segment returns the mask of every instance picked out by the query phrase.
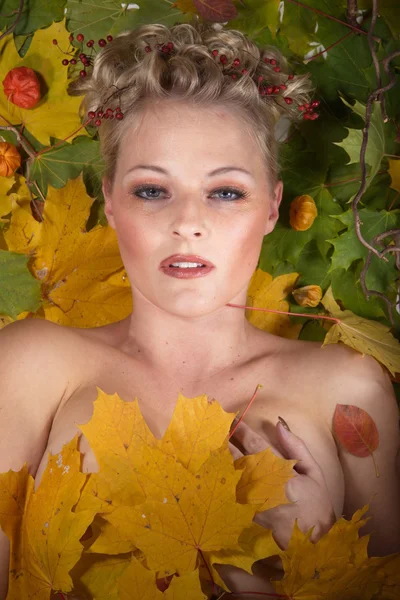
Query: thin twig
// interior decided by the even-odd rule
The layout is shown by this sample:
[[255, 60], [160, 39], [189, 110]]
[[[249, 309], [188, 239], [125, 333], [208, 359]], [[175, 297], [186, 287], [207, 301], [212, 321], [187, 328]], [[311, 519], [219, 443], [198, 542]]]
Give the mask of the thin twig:
[[[298, 5], [304, 8], [312, 11], [324, 17], [335, 21], [343, 25], [352, 29], [358, 33], [362, 34], [367, 35], [367, 32], [351, 24], [341, 20], [320, 10], [300, 2], [296, 0], [287, 0], [290, 2]], [[381, 40], [379, 37], [373, 37], [374, 41], [380, 42]]]
[[23, 8], [24, 0], [20, 0], [20, 4], [17, 13], [17, 17], [13, 24], [4, 32], [0, 35], [0, 40], [1, 40], [7, 35], [13, 31], [18, 23], [21, 17]]
[[[392, 88], [396, 82], [396, 75], [394, 74], [387, 85], [382, 86], [379, 69], [379, 64], [377, 60], [373, 42], [372, 32], [376, 22], [378, 9], [377, 0], [373, 0], [373, 5], [371, 23], [368, 33], [368, 43], [377, 73], [378, 88], [369, 95], [366, 106], [365, 125], [363, 129], [363, 137], [360, 155], [360, 163], [362, 175], [361, 184], [357, 193], [353, 200], [352, 205], [356, 234], [359, 240], [369, 251], [365, 264], [360, 274], [360, 283], [364, 294], [367, 300], [373, 295], [379, 297], [387, 304], [390, 322], [394, 324], [392, 309], [394, 305], [385, 294], [377, 291], [368, 289], [366, 283], [366, 275], [372, 259], [372, 254], [374, 254], [386, 262], [389, 262], [385, 255], [389, 252], [398, 251], [398, 246], [389, 245], [380, 251], [366, 241], [361, 232], [361, 221], [357, 206], [366, 188], [366, 173], [365, 154], [367, 145], [371, 119], [372, 105], [375, 100], [381, 101], [384, 92]], [[382, 61], [386, 73], [390, 76], [389, 64], [395, 57], [400, 55], [400, 51], [394, 51]], [[378, 242], [391, 235], [397, 235], [400, 231], [398, 230], [389, 230], [375, 237], [373, 241]], [[389, 120], [384, 108], [382, 112], [382, 117], [385, 123]], [[396, 265], [400, 263], [397, 253], [396, 258]]]

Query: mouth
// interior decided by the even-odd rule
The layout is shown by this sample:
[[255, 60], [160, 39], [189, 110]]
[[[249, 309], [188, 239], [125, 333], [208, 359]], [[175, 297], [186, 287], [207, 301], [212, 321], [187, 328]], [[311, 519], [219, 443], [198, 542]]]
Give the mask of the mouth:
[[210, 269], [216, 266], [208, 260], [200, 256], [196, 255], [179, 255], [175, 254], [163, 260], [160, 264], [160, 269], [168, 269], [172, 268], [181, 269], [199, 269], [206, 268]]

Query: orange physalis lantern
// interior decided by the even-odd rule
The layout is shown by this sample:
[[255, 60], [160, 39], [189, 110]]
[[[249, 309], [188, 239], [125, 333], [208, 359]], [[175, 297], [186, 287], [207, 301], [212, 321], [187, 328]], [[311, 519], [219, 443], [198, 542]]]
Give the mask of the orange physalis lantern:
[[0, 176], [4, 177], [8, 177], [12, 175], [21, 165], [21, 157], [16, 147], [8, 142], [0, 142]]
[[40, 83], [33, 69], [26, 67], [17, 67], [10, 70], [3, 81], [4, 92], [10, 102], [22, 108], [28, 109], [34, 107], [40, 99]]
[[292, 202], [290, 208], [290, 224], [292, 228], [298, 231], [305, 231], [311, 227], [318, 213], [316, 205], [312, 197], [308, 195], [302, 195], [296, 197]]
[[310, 285], [302, 287], [293, 290], [292, 294], [296, 301], [300, 306], [304, 306], [315, 307], [320, 303], [322, 296], [322, 290], [320, 286], [316, 285]]

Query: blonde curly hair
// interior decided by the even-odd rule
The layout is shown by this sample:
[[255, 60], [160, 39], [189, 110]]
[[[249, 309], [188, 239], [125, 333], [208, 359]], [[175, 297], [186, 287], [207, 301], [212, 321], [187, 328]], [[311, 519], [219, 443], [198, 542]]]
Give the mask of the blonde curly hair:
[[[79, 110], [81, 118], [86, 120], [88, 112], [97, 110], [104, 105], [114, 109], [119, 105], [124, 115], [124, 120], [103, 120], [99, 128], [100, 149], [104, 160], [104, 175], [113, 187], [119, 149], [127, 126], [127, 121], [132, 122], [151, 101], [163, 99], [177, 99], [189, 102], [197, 107], [206, 107], [218, 105], [238, 110], [243, 124], [257, 142], [264, 157], [272, 190], [278, 179], [278, 155], [274, 127], [282, 114], [292, 121], [299, 121], [303, 116], [298, 106], [309, 101], [314, 90], [308, 73], [288, 79], [289, 70], [286, 58], [273, 46], [259, 47], [240, 31], [227, 29], [193, 19], [192, 23], [179, 23], [170, 27], [160, 24], [143, 24], [132, 30], [122, 32], [98, 52], [95, 58], [91, 75], [71, 82], [68, 88], [69, 95], [85, 95]], [[278, 95], [260, 96], [258, 89], [258, 82], [261, 75], [272, 86], [284, 83], [288, 88]], [[174, 48], [170, 55], [157, 51], [146, 52], [146, 46], [165, 45], [172, 41]], [[224, 53], [227, 58], [226, 65], [231, 65], [235, 58], [240, 58], [240, 70], [223, 66], [218, 59]], [[264, 62], [265, 57], [274, 58], [281, 70], [276, 72], [272, 64]], [[247, 75], [232, 79], [231, 75], [240, 73], [242, 69], [247, 69]], [[288, 96], [294, 101], [288, 105], [283, 99]], [[120, 94], [114, 94], [112, 100], [106, 101], [118, 89], [122, 90]], [[218, 50], [217, 58], [212, 55], [212, 50]]]

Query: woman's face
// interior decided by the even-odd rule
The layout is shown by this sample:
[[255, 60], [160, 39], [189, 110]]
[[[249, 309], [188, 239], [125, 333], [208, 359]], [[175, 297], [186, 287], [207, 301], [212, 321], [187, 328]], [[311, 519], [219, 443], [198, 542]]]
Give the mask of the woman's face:
[[[282, 181], [278, 183], [272, 196], [262, 155], [255, 141], [247, 131], [238, 114], [226, 108], [217, 107], [200, 109], [181, 102], [168, 100], [148, 107], [137, 123], [127, 123], [127, 130], [121, 143], [113, 188], [104, 180], [105, 211], [110, 225], [116, 232], [122, 259], [130, 281], [135, 302], [144, 298], [164, 311], [184, 317], [194, 317], [209, 314], [232, 302], [245, 302], [249, 281], [257, 266], [263, 239], [275, 226], [282, 194]], [[203, 277], [183, 279], [168, 276], [159, 269], [161, 261], [174, 254], [198, 255], [216, 265], [210, 273]], [[234, 170], [233, 166], [246, 171]], [[221, 172], [213, 174], [219, 168]]]

